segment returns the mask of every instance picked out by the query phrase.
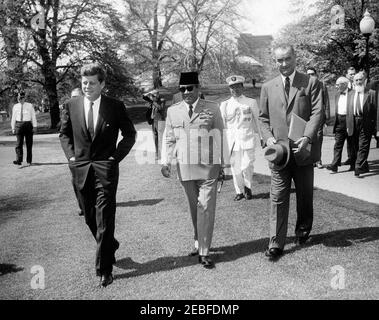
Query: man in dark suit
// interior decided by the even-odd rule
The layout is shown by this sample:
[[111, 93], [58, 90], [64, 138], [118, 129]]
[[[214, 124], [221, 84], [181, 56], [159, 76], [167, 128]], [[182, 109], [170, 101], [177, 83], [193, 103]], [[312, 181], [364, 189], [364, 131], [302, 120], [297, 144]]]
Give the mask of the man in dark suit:
[[[320, 154], [320, 160], [315, 163], [314, 165], [321, 169], [325, 167], [322, 164], [321, 158], [322, 152], [322, 147], [323, 139], [324, 127], [326, 123], [330, 118], [330, 107], [329, 96], [327, 87], [324, 83], [320, 81], [321, 82], [322, 94], [323, 103], [322, 106], [321, 121], [320, 126], [318, 132], [319, 150]], [[316, 69], [312, 67], [308, 67], [306, 72], [309, 76], [318, 78], [318, 75]]]
[[[342, 152], [345, 140], [347, 140], [348, 145], [352, 145], [353, 126], [351, 122], [347, 122], [347, 110], [352, 107], [353, 98], [352, 94], [353, 90], [349, 89], [348, 86], [350, 82], [346, 77], [339, 77], [336, 82], [336, 86], [338, 90], [335, 97], [335, 120], [333, 128], [333, 133], [335, 134], [334, 155], [333, 160], [331, 164], [325, 167], [333, 172], [338, 172], [338, 168], [341, 164]], [[354, 171], [354, 163], [350, 165], [349, 171]]]
[[[100, 284], [103, 288], [113, 282], [112, 269], [115, 262], [115, 251], [119, 248], [119, 243], [114, 237], [116, 202], [116, 196], [119, 173], [119, 168], [118, 164], [130, 151], [135, 142], [136, 132], [134, 127], [127, 114], [124, 104], [119, 101], [101, 94], [105, 84], [105, 72], [99, 64], [92, 64], [81, 67], [81, 79], [84, 96], [72, 98], [65, 103], [62, 113], [60, 136], [61, 144], [69, 163], [78, 192], [78, 197], [84, 212], [85, 220], [97, 242], [96, 259], [96, 273], [100, 278]], [[117, 141], [120, 129], [123, 138], [117, 145]]]
[[372, 135], [376, 126], [377, 104], [375, 91], [370, 89], [366, 88], [366, 76], [365, 72], [361, 71], [354, 76], [354, 82], [353, 103], [352, 107], [348, 109], [348, 116], [347, 118], [348, 124], [354, 128], [353, 135], [353, 140], [352, 161], [355, 161], [355, 176], [359, 177], [359, 175], [369, 172], [369, 166], [367, 160], [369, 154], [371, 138]]
[[[260, 101], [260, 119], [263, 138], [266, 145], [270, 147], [280, 141], [285, 146], [289, 153], [288, 161], [283, 165], [279, 166], [274, 163], [269, 163], [271, 170], [271, 182], [270, 239], [269, 244], [265, 254], [271, 259], [279, 258], [283, 253], [287, 231], [291, 182], [292, 178], [295, 182], [297, 205], [297, 221], [295, 229], [296, 244], [304, 244], [309, 237], [313, 221], [313, 194], [314, 172], [313, 163], [317, 162], [320, 158], [317, 135], [321, 120], [322, 104], [322, 92], [320, 82], [314, 77], [310, 77], [295, 70], [296, 66], [296, 55], [293, 47], [288, 44], [280, 44], [274, 50], [276, 64], [280, 72], [280, 75], [262, 86]], [[306, 121], [305, 129], [302, 136], [295, 141], [289, 139], [289, 128], [293, 113]]]

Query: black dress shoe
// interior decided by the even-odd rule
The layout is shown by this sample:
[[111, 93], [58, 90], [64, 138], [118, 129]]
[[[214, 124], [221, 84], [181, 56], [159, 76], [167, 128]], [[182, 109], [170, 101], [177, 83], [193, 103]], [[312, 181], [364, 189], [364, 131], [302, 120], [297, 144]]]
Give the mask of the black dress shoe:
[[348, 159], [347, 160], [341, 163], [341, 165], [351, 165], [351, 161], [352, 160]]
[[113, 282], [113, 278], [112, 273], [108, 274], [105, 274], [100, 277], [100, 285], [101, 287], [105, 287], [109, 285]]
[[17, 160], [13, 161], [13, 164], [17, 165], [21, 165], [21, 162], [19, 161], [15, 161]]
[[199, 263], [202, 264], [204, 268], [210, 269], [214, 268], [214, 263], [210, 258], [209, 256], [199, 256]]
[[245, 194], [244, 195], [246, 199], [246, 200], [250, 200], [254, 197], [252, 197], [252, 193], [250, 188], [244, 187]]
[[297, 236], [295, 239], [295, 244], [297, 245], [301, 245], [305, 244], [308, 239], [309, 239], [309, 235], [305, 235], [307, 236]]
[[265, 252], [265, 256], [270, 258], [271, 259], [276, 259], [283, 255], [283, 249], [277, 248], [267, 248]]
[[243, 199], [244, 198], [245, 198], [244, 194], [242, 193], [238, 194], [237, 194], [234, 199], [234, 201], [239, 201]]
[[337, 171], [338, 173], [338, 167], [333, 165], [327, 165], [326, 168], [327, 170], [331, 170], [331, 171], [336, 173]]
[[188, 255], [189, 256], [195, 256], [199, 254], [199, 253], [198, 249], [194, 248]]

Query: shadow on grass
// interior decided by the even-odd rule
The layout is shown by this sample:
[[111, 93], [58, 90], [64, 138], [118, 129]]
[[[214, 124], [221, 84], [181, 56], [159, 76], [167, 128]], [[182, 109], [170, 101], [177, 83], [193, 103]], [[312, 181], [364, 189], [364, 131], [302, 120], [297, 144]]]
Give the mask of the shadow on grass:
[[157, 204], [163, 201], [165, 199], [159, 198], [161, 199], [147, 199], [134, 201], [130, 201], [117, 203], [116, 207], [128, 207], [147, 206], [152, 206]]
[[0, 276], [10, 273], [14, 273], [19, 272], [25, 269], [23, 267], [19, 267], [13, 264], [0, 264]]
[[[302, 246], [296, 246], [285, 252], [287, 253], [291, 253], [300, 249], [313, 246], [322, 244], [327, 247], [348, 247], [352, 246], [357, 243], [364, 243], [379, 240], [379, 227], [361, 227], [363, 228], [349, 229], [337, 230], [321, 234], [310, 235], [310, 239]], [[293, 241], [296, 239], [293, 237], [288, 239]]]
[[[304, 245], [295, 247], [285, 251], [285, 256], [301, 249], [321, 244], [327, 247], [348, 247], [353, 245], [358, 242], [363, 243], [379, 240], [379, 227], [364, 227], [362, 228], [338, 230], [329, 232], [322, 234], [311, 235], [310, 240]], [[135, 277], [158, 272], [162, 272], [187, 267], [198, 264], [198, 257], [182, 256], [170, 256], [168, 257], [161, 257], [154, 260], [143, 263], [139, 263], [135, 262], [129, 257], [117, 261], [115, 265], [119, 268], [131, 271], [114, 277], [119, 279]], [[229, 246], [217, 247], [211, 249], [211, 256], [214, 260], [216, 264], [218, 263], [234, 261], [243, 257], [259, 253], [263, 254], [269, 241], [268, 237]], [[289, 237], [288, 242], [294, 241], [294, 237]]]
[[21, 194], [14, 196], [0, 196], [0, 226], [8, 220], [16, 217], [22, 214], [22, 210], [30, 210], [37, 209], [52, 201], [42, 197], [33, 197], [28, 194]]

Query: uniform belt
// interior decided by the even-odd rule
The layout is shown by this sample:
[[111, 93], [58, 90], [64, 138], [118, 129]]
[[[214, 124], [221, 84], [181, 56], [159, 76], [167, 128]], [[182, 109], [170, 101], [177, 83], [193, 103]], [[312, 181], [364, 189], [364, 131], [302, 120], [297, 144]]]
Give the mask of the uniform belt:
[[31, 123], [31, 121], [16, 121], [16, 123]]
[[346, 117], [346, 115], [343, 115], [337, 114], [338, 117]]
[[361, 115], [354, 115], [354, 118], [358, 119], [362, 119], [364, 117]]

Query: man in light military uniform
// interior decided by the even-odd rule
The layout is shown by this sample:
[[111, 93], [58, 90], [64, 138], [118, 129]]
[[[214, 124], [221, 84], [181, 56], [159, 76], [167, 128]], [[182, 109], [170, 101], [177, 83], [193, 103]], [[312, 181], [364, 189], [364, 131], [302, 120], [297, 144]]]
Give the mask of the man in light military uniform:
[[235, 75], [227, 78], [226, 81], [229, 86], [231, 94], [231, 98], [221, 103], [220, 109], [224, 122], [224, 126], [227, 130], [226, 136], [228, 141], [231, 169], [236, 195], [234, 200], [238, 201], [244, 198], [248, 200], [252, 199], [252, 194], [251, 190], [252, 186], [254, 168], [255, 154], [257, 146], [260, 145], [260, 128], [258, 122], [259, 109], [256, 100], [243, 95], [245, 77]]
[[179, 89], [182, 94], [182, 100], [168, 108], [167, 112], [166, 125], [164, 137], [166, 145], [162, 154], [162, 174], [166, 177], [170, 177], [172, 159], [176, 158], [178, 177], [182, 186], [187, 199], [194, 229], [194, 249], [189, 255], [199, 255], [199, 263], [209, 269], [215, 266], [209, 255], [209, 251], [211, 244], [214, 226], [218, 178], [223, 165], [222, 154], [222, 143], [223, 123], [218, 104], [211, 101], [200, 99], [198, 74], [194, 72], [181, 73], [179, 84]]

